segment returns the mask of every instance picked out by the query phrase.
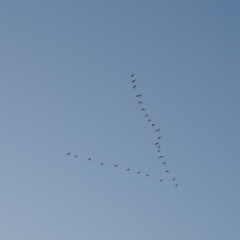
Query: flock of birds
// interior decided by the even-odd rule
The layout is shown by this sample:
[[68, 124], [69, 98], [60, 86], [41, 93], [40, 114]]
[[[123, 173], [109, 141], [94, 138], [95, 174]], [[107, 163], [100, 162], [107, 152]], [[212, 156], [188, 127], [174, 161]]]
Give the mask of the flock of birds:
[[[157, 140], [155, 144], [156, 148], [156, 150], [159, 154], [161, 152], [160, 148], [161, 148], [160, 142], [161, 136], [159, 133], [161, 129], [159, 128], [155, 129], [156, 125], [149, 117], [150, 116], [146, 113], [146, 109], [141, 107], [141, 111], [145, 112], [144, 116], [154, 129], [157, 134], [158, 132]], [[140, 100], [143, 94], [138, 94], [134, 96], [138, 99], [137, 105], [141, 105], [144, 103]], [[136, 89], [137, 85], [136, 84], [136, 79], [133, 79], [134, 75], [135, 74], [132, 74], [130, 75], [132, 79], [131, 81], [133, 85], [132, 88], [135, 89]], [[159, 159], [163, 159], [164, 157], [163, 155], [159, 155], [158, 158]], [[162, 161], [162, 163], [165, 167], [167, 163], [167, 161]], [[138, 171], [137, 170], [136, 174], [141, 174], [142, 170]], [[169, 173], [171, 171], [167, 169], [166, 168], [165, 173]], [[69, 152], [65, 154], [68, 156], [72, 155], [71, 154], [71, 152]], [[112, 166], [116, 168], [120, 165], [116, 164]], [[100, 166], [104, 166], [105, 165], [102, 161], [100, 164]], [[172, 177], [172, 181], [175, 182], [176, 178], [175, 176], [173, 179]], [[164, 179], [162, 178], [158, 180], [161, 182], [163, 182]], [[178, 187], [179, 184], [178, 183], [173, 185], [176, 187]], [[151, 176], [149, 174], [145, 174], [146, 178], [147, 177]], [[91, 158], [86, 159], [91, 162], [92, 158]], [[78, 156], [79, 155], [74, 155], [74, 158], [77, 158]], [[130, 171], [130, 168], [127, 168], [126, 171]]]

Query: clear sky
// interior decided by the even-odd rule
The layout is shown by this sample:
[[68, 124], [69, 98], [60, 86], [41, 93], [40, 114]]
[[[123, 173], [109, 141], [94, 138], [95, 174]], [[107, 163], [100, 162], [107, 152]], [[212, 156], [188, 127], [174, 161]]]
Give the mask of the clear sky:
[[[127, 0], [90, 0], [43, 0], [39, 1], [21, 0], [10, 0], [0, 2], [0, 82], [1, 122], [0, 143], [0, 240], [133, 240], [215, 240], [240, 240], [240, 158], [239, 154], [240, 118], [240, 2], [232, 0], [203, 0], [199, 1], [181, 0]], [[161, 155], [166, 156], [160, 160], [154, 145], [160, 135]], [[143, 104], [137, 104], [136, 94], [142, 94], [141, 100]], [[136, 79], [136, 89], [132, 88], [132, 79]], [[149, 118], [145, 117], [141, 108], [145, 108]], [[159, 134], [154, 131], [158, 128], [162, 128]], [[156, 126], [152, 127], [149, 117]]]

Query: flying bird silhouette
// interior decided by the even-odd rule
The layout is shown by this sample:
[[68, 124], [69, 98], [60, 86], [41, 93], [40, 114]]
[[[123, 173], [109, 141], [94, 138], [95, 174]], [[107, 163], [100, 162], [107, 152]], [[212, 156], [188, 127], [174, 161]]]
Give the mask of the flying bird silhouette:
[[152, 127], [156, 125], [154, 124], [152, 124]]
[[142, 173], [140, 172], [142, 171], [139, 171], [135, 173], [139, 174]]
[[175, 181], [176, 178], [171, 179], [174, 181]]
[[178, 184], [176, 184], [175, 187], [178, 187]]
[[142, 101], [139, 101], [138, 104], [142, 104]]
[[162, 136], [158, 137], [158, 139], [162, 138], [160, 137]]
[[118, 164], [117, 164], [115, 165], [114, 166], [114, 167], [118, 167]]
[[132, 84], [133, 83], [137, 80], [132, 80]]
[[133, 75], [135, 74], [131, 74], [131, 77], [135, 76]]
[[136, 86], [136, 85], [134, 85], [133, 87], [135, 90]]
[[134, 97], [141, 97], [142, 95], [143, 94], [139, 94]]
[[158, 142], [154, 144], [156, 145], [160, 144], [158, 143]]
[[146, 174], [146, 177], [149, 177], [149, 174]]
[[157, 152], [161, 152], [159, 149]]
[[159, 181], [162, 182], [164, 180], [162, 179]]
[[105, 163], [101, 163], [100, 166], [103, 166], [104, 164]]
[[129, 168], [127, 169], [126, 170], [126, 171], [130, 171], [130, 168]]
[[79, 156], [75, 155], [74, 158], [77, 158]]
[[169, 170], [164, 171], [167, 172], [169, 172]]
[[154, 132], [157, 132], [161, 130], [162, 129], [158, 129]]
[[160, 156], [157, 158], [163, 158], [165, 156]]
[[148, 122], [152, 121], [153, 120], [149, 119]]
[[145, 108], [142, 108], [141, 111], [145, 111]]
[[65, 155], [70, 155], [71, 153], [70, 152]]
[[163, 162], [164, 166], [166, 163], [167, 162]]
[[89, 162], [91, 159], [92, 158], [88, 158]]
[[145, 117], [148, 117], [148, 114], [146, 114]]

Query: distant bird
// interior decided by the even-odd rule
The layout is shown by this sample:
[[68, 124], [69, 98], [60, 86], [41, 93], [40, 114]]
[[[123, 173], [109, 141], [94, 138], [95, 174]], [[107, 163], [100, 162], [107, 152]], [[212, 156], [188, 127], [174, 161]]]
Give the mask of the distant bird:
[[117, 164], [115, 165], [114, 166], [114, 167], [118, 167], [118, 164]]
[[162, 136], [158, 137], [158, 139], [162, 138], [160, 137]]
[[153, 120], [149, 119], [148, 122], [152, 121]]
[[171, 179], [174, 181], [175, 181], [176, 178]]
[[158, 129], [154, 132], [157, 132], [161, 130], [162, 129]]
[[135, 74], [131, 74], [131, 77], [135, 76], [133, 75]]
[[104, 164], [105, 163], [101, 163], [100, 166], [103, 166]]
[[146, 177], [149, 177], [149, 174], [146, 174]]
[[145, 108], [142, 108], [141, 111], [145, 111]]
[[142, 171], [139, 171], [135, 173], [139, 174], [142, 173], [140, 172]]
[[178, 184], [176, 184], [175, 187], [178, 187]]
[[126, 170], [126, 171], [130, 171], [130, 168], [129, 168], [127, 169]]
[[164, 171], [167, 172], [169, 172], [169, 170]]
[[162, 179], [159, 181], [162, 182], [164, 180]]
[[156, 145], [160, 144], [158, 143], [158, 142], [154, 144]]
[[79, 156], [75, 155], [74, 158], [77, 158]]
[[148, 114], [146, 114], [145, 117], [148, 117]]
[[136, 86], [136, 85], [134, 85], [133, 87], [135, 90]]
[[156, 125], [154, 124], [152, 124], [152, 127]]
[[142, 101], [139, 101], [138, 104], [142, 104]]
[[165, 156], [160, 156], [157, 158], [163, 158]]
[[71, 153], [70, 152], [65, 155], [70, 155]]
[[156, 148], [160, 148], [161, 146], [160, 145]]
[[139, 94], [134, 97], [141, 97], [142, 95], [143, 94]]
[[89, 162], [91, 159], [92, 158], [88, 158]]
[[137, 80], [132, 80], [132, 84], [133, 83]]
[[164, 166], [166, 163], [167, 162], [163, 162]]
[[161, 152], [159, 149], [157, 152]]

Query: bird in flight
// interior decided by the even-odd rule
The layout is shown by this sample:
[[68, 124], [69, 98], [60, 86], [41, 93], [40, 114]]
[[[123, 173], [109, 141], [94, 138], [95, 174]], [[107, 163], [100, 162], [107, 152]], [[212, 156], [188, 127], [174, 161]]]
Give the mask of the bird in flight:
[[159, 149], [157, 152], [161, 152]]
[[176, 178], [171, 179], [174, 181], [175, 181]]
[[142, 95], [143, 94], [139, 94], [134, 97], [141, 97]]
[[137, 80], [132, 80], [132, 84], [133, 83]]
[[88, 158], [89, 162], [91, 159], [92, 158]]
[[146, 114], [145, 117], [148, 117], [148, 114]]
[[156, 148], [160, 148], [161, 146], [160, 145]]
[[135, 90], [136, 86], [136, 85], [134, 85], [133, 87]]
[[156, 125], [154, 124], [152, 124], [152, 127]]
[[103, 166], [104, 164], [105, 163], [101, 163], [100, 166]]
[[135, 74], [131, 74], [131, 77], [135, 76], [133, 75]]
[[166, 163], [167, 162], [163, 162], [164, 166]]
[[162, 179], [159, 181], [162, 182], [164, 180]]
[[145, 111], [145, 108], [142, 108], [141, 111]]
[[129, 168], [127, 169], [126, 170], [126, 171], [130, 171], [130, 168]]
[[162, 138], [160, 137], [162, 136], [158, 137], [158, 139]]
[[142, 101], [139, 101], [138, 104], [142, 104]]
[[160, 144], [158, 143], [158, 142], [154, 144], [156, 145]]
[[149, 174], [146, 174], [146, 177], [149, 177]]
[[149, 119], [148, 122], [152, 121], [153, 120]]
[[164, 171], [167, 172], [169, 172], [169, 170]]
[[70, 152], [65, 155], [70, 155], [71, 153]]
[[162, 129], [158, 129], [154, 132], [157, 132], [161, 130]]
[[157, 158], [163, 158], [165, 156], [160, 156]]
[[178, 184], [176, 184], [175, 187], [178, 187]]
[[114, 166], [114, 167], [118, 167], [118, 164], [117, 164], [115, 165]]
[[75, 155], [74, 158], [77, 158], [79, 156]]
[[139, 171], [135, 173], [139, 174], [142, 173], [140, 172], [142, 171]]

